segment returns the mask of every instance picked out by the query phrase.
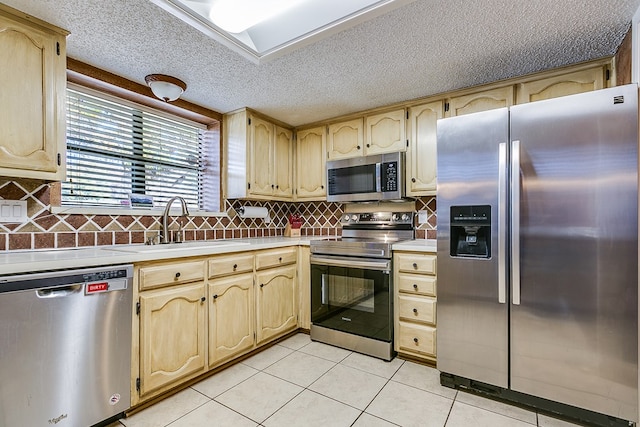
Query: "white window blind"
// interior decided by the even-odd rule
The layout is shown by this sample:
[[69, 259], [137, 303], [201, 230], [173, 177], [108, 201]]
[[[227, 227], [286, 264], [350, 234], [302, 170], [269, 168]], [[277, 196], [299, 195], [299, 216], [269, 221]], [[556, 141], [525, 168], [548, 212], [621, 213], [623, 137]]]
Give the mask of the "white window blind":
[[172, 196], [181, 196], [186, 200], [191, 210], [219, 211], [219, 142], [212, 133], [198, 126], [171, 119], [125, 103], [67, 88], [67, 181], [62, 183], [62, 205], [116, 207], [128, 206], [129, 194], [142, 194], [154, 197], [154, 207], [163, 207]]

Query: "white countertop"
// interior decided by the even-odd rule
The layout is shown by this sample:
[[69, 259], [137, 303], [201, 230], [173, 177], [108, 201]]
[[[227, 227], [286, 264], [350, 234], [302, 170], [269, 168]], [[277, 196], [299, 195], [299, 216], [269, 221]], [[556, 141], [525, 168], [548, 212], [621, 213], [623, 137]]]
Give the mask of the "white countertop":
[[[308, 246], [311, 240], [322, 239], [327, 236], [306, 236], [293, 238], [289, 237], [276, 237], [205, 241], [192, 241], [179, 244], [146, 246], [141, 244], [137, 245], [121, 245], [49, 250], [9, 251], [0, 254], [0, 275], [19, 274], [51, 270], [69, 269], [132, 263], [184, 257], [203, 256], [245, 251], [250, 251], [290, 246]], [[397, 243], [392, 246], [393, 250], [424, 252], [436, 253], [436, 239], [419, 239]]]
[[[19, 274], [41, 271], [80, 268], [107, 265], [123, 264], [183, 257], [202, 256], [243, 251], [249, 251], [299, 245], [308, 246], [311, 239], [327, 238], [319, 236], [309, 236], [305, 237], [277, 237], [187, 242], [180, 244], [146, 246], [141, 244], [137, 245], [121, 245], [49, 250], [10, 251], [0, 254], [0, 275]], [[136, 252], [139, 248], [142, 252]]]
[[417, 239], [415, 240], [403, 241], [392, 245], [392, 250], [405, 251], [426, 252], [431, 253], [435, 253], [437, 249], [436, 246], [437, 239]]

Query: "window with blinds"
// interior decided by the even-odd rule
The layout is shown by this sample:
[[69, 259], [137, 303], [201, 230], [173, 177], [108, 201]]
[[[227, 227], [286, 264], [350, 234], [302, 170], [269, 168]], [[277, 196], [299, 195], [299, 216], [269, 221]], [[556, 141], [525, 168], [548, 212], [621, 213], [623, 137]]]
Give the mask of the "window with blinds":
[[62, 204], [77, 206], [127, 207], [131, 195], [153, 196], [154, 207], [163, 207], [171, 197], [180, 196], [186, 200], [191, 210], [219, 211], [219, 140], [202, 126], [187, 123], [141, 109], [132, 104], [69, 88], [67, 94], [67, 181], [62, 183]]

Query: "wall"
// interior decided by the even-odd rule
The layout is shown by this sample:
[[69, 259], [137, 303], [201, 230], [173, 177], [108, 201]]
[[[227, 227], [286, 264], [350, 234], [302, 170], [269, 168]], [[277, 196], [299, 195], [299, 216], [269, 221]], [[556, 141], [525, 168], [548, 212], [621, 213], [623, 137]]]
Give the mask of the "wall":
[[[67, 248], [121, 244], [144, 243], [147, 238], [157, 235], [161, 227], [161, 217], [146, 215], [102, 215], [50, 214], [52, 192], [48, 183], [35, 180], [20, 179], [16, 180], [0, 180], [0, 199], [27, 200], [28, 220], [25, 224], [0, 224], [0, 250], [13, 250]], [[342, 212], [342, 204], [325, 202], [262, 202], [235, 200], [225, 202], [226, 217], [190, 217], [185, 227], [185, 240], [207, 240], [237, 238], [282, 236], [289, 214], [298, 214], [304, 219], [301, 235], [333, 236], [342, 234], [339, 222]], [[416, 228], [416, 238], [436, 238], [436, 197], [427, 197], [416, 200], [416, 210], [428, 210], [428, 222]], [[262, 219], [240, 219], [234, 211], [243, 205], [268, 207], [272, 220], [271, 224], [265, 225]], [[173, 229], [178, 226], [172, 222]]]

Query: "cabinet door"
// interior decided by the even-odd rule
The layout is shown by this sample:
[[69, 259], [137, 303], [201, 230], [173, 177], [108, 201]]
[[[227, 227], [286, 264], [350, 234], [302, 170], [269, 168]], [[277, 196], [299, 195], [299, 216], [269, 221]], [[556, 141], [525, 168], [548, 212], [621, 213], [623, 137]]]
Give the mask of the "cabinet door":
[[274, 185], [273, 192], [274, 196], [280, 198], [291, 199], [293, 195], [293, 140], [291, 131], [276, 125], [275, 128], [274, 153], [273, 152], [274, 163], [273, 180], [272, 185]]
[[409, 109], [409, 122], [410, 146], [407, 152], [407, 159], [406, 188], [408, 196], [434, 195], [436, 191], [436, 156], [437, 152], [436, 129], [437, 120], [443, 117], [443, 105], [441, 100], [433, 103], [416, 106]]
[[602, 66], [593, 68], [525, 83], [520, 84], [518, 88], [518, 104], [525, 103], [597, 90], [605, 87], [605, 75], [606, 69]]
[[252, 348], [254, 344], [254, 297], [253, 274], [249, 273], [216, 280], [209, 284], [209, 294], [210, 307], [209, 316], [209, 365], [213, 366], [221, 362]]
[[298, 299], [296, 281], [296, 265], [284, 267], [271, 269], [256, 274], [256, 287], [257, 344], [260, 344], [272, 338], [283, 334], [297, 327]]
[[64, 159], [65, 147], [66, 77], [65, 72], [66, 62], [64, 37], [42, 31], [0, 15], [0, 88], [0, 175], [7, 176], [63, 180], [65, 175]]
[[405, 118], [405, 109], [398, 110], [366, 117], [365, 122], [366, 136], [365, 155], [376, 154], [398, 151], [406, 151]]
[[449, 116], [452, 117], [500, 108], [508, 107], [514, 104], [514, 89], [512, 85], [475, 93], [463, 96], [451, 98], [449, 102]]
[[255, 116], [251, 117], [250, 134], [249, 154], [250, 160], [250, 183], [249, 194], [255, 196], [269, 196], [273, 195], [272, 180], [274, 132], [274, 125]]
[[176, 286], [166, 289], [140, 293], [140, 376], [141, 380], [140, 395], [145, 394], [171, 384], [188, 375], [204, 371], [205, 367], [206, 305], [202, 299], [206, 297], [204, 281], [196, 284]]
[[297, 151], [296, 164], [296, 192], [297, 200], [322, 200], [326, 198], [326, 190], [325, 186], [326, 174], [326, 137], [325, 126], [298, 132], [296, 147]]
[[342, 122], [329, 125], [328, 136], [328, 158], [331, 160], [356, 157], [363, 154], [364, 137], [363, 128], [363, 118]]

